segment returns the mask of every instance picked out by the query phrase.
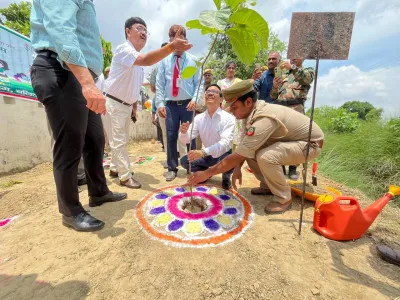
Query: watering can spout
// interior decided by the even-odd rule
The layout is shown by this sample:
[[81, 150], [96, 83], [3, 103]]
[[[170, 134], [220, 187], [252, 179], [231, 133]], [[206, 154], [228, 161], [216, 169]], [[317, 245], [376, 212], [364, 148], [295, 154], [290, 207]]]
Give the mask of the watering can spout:
[[364, 210], [363, 213], [367, 222], [371, 224], [375, 219], [377, 216], [387, 204], [394, 196], [400, 195], [400, 187], [392, 185], [389, 186], [389, 191], [382, 197], [377, 200]]

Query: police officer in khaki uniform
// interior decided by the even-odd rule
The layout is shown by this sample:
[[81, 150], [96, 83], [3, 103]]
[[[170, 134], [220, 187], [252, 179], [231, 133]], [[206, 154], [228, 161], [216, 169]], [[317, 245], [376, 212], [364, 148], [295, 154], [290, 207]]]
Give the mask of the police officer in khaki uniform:
[[[253, 87], [254, 81], [250, 79], [238, 83], [227, 89], [223, 90], [223, 94], [226, 101], [226, 105], [237, 119], [242, 120], [245, 129], [240, 143], [233, 154], [229, 155], [218, 164], [205, 171], [197, 172], [189, 177], [188, 183], [193, 185], [204, 181], [214, 175], [225, 172], [235, 167], [232, 179], [235, 190], [237, 179], [241, 185], [242, 178], [241, 167], [245, 160], [259, 181], [261, 187], [252, 189], [252, 194], [273, 195], [273, 201], [265, 205], [265, 213], [281, 213], [289, 209], [291, 205], [291, 190], [282, 170], [282, 165], [295, 165], [304, 163], [310, 121], [308, 117], [290, 108], [284, 106], [266, 103], [265, 101], [257, 101], [257, 94]], [[310, 161], [320, 155], [324, 136], [319, 126], [313, 123], [309, 156]]]

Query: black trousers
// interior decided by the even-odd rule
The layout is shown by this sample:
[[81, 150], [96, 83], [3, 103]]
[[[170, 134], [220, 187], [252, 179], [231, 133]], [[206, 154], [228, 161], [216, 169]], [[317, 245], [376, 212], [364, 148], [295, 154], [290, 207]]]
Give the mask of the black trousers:
[[57, 192], [59, 211], [66, 216], [75, 216], [84, 211], [79, 199], [77, 184], [78, 165], [82, 154], [86, 173], [89, 196], [103, 196], [109, 192], [103, 168], [103, 157], [105, 141], [101, 117], [87, 108], [85, 99], [82, 94], [81, 85], [70, 71], [65, 70], [55, 58], [38, 55], [34, 61], [31, 70], [32, 86], [40, 102], [44, 105], [55, 143], [53, 149], [53, 170]]

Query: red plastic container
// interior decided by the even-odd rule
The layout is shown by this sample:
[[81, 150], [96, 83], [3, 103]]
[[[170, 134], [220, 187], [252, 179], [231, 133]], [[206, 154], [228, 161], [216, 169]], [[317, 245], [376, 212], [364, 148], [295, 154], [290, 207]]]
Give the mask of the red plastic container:
[[320, 197], [316, 202], [314, 215], [313, 228], [325, 237], [330, 239], [339, 241], [348, 240], [354, 240], [362, 237], [378, 215], [393, 196], [398, 194], [398, 187], [391, 186], [389, 192], [362, 211], [360, 206], [356, 198], [348, 196], [331, 196], [325, 195]]

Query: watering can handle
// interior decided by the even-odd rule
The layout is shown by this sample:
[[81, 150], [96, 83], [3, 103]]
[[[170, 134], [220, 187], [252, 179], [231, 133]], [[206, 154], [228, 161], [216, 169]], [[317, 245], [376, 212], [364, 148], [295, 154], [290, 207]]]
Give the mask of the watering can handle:
[[349, 200], [350, 201], [349, 205], [359, 205], [357, 199], [353, 197], [349, 196], [336, 196], [335, 199], [337, 201], [345, 200]]

